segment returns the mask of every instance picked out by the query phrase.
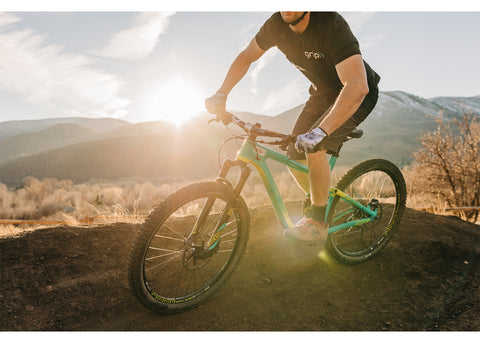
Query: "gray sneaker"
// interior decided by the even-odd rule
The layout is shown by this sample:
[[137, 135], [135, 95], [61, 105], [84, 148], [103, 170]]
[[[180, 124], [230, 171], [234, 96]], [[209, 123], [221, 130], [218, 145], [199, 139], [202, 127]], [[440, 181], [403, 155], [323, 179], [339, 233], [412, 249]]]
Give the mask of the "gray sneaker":
[[326, 241], [328, 234], [328, 225], [323, 222], [318, 222], [311, 218], [304, 217], [292, 228], [285, 230], [284, 234], [287, 238], [292, 239], [298, 241], [309, 242]]

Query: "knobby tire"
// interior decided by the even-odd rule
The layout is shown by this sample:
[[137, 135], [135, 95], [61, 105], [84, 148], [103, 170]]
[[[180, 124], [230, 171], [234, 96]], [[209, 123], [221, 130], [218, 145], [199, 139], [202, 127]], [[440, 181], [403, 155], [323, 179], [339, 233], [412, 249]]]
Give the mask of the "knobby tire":
[[[140, 229], [130, 252], [128, 271], [129, 284], [134, 294], [141, 304], [152, 311], [162, 314], [170, 314], [182, 312], [198, 306], [222, 286], [235, 269], [245, 249], [248, 240], [250, 221], [248, 209], [244, 200], [240, 197], [234, 198], [232, 187], [223, 183], [215, 181], [208, 181], [191, 184], [173, 193], [154, 209]], [[231, 208], [230, 222], [225, 224], [229, 231], [224, 229], [220, 240], [213, 256], [193, 262], [191, 243], [186, 243], [195, 225], [191, 225], [195, 220], [193, 215], [177, 216], [180, 210], [189, 209], [189, 204], [206, 203], [197, 199], [217, 199], [219, 206]], [[194, 244], [203, 245], [210, 239], [214, 232], [206, 235]], [[159, 267], [150, 272], [146, 266], [150, 263], [158, 262]], [[211, 209], [212, 224], [221, 215], [214, 214], [215, 208]], [[183, 282], [182, 277], [189, 281], [184, 294], [179, 294], [187, 281]], [[174, 287], [170, 287], [169, 282], [178, 282], [174, 293]], [[173, 249], [167, 244], [176, 245]], [[158, 252], [158, 256], [149, 255]], [[158, 285], [154, 286], [153, 278]]]

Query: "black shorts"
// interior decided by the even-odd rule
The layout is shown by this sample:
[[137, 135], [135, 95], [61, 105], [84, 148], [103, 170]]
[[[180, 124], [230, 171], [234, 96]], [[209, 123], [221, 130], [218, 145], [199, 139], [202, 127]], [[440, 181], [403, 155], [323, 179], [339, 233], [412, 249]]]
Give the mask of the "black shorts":
[[[315, 149], [315, 151], [324, 150], [328, 153], [338, 157], [339, 152], [346, 138], [360, 123], [364, 121], [374, 108], [378, 99], [378, 88], [371, 90], [357, 111], [340, 127], [335, 131], [326, 137]], [[337, 97], [332, 97], [332, 94], [328, 94], [324, 92], [318, 92], [312, 86], [310, 89], [310, 97], [303, 109], [296, 122], [292, 131], [292, 135], [297, 135], [309, 132], [318, 126], [323, 119], [329, 112]], [[288, 157], [295, 160], [306, 160], [305, 153], [297, 151], [293, 143], [288, 146], [287, 153]]]

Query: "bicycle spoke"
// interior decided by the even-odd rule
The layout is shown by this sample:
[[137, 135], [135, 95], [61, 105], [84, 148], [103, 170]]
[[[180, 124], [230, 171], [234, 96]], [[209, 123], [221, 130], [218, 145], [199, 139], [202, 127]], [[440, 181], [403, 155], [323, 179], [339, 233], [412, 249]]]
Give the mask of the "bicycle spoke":
[[223, 243], [234, 242], [236, 241], [236, 238], [228, 240], [223, 240], [222, 238], [221, 242]]
[[159, 236], [158, 234], [154, 236], [157, 238], [162, 238], [172, 240], [183, 242], [184, 240], [185, 239], [180, 239], [166, 236], [160, 235]]
[[159, 251], [172, 252], [177, 253], [181, 253], [181, 251], [177, 250], [171, 250], [162, 248], [152, 247], [147, 248], [149, 249]]
[[377, 198], [381, 197], [382, 193], [383, 195], [383, 190], [386, 182], [387, 180], [387, 175], [385, 175], [383, 181], [383, 182], [380, 188], [376, 197]]
[[227, 223], [226, 222], [226, 227], [227, 227], [232, 224], [236, 223], [236, 220], [233, 220], [231, 221]]
[[361, 251], [365, 249], [368, 245], [365, 241], [365, 231], [361, 229], [358, 241], [358, 246], [357, 251]]
[[149, 261], [162, 257], [168, 256], [181, 254], [181, 252], [174, 252], [170, 253], [161, 255], [157, 255], [147, 258], [145, 258], [145, 261]]
[[174, 295], [175, 300], [178, 296], [178, 292], [182, 278], [183, 273], [184, 275], [185, 269], [182, 269], [182, 270], [179, 277], [177, 282], [176, 285], [176, 289]]
[[181, 238], [182, 238], [182, 240], [186, 237], [181, 236], [179, 233], [172, 229], [164, 223], [162, 226], [166, 228], [168, 230], [174, 233]]
[[160, 263], [145, 270], [145, 272], [146, 272], [150, 271], [160, 266], [164, 267], [167, 264], [171, 261], [175, 260], [177, 256], [175, 256], [165, 261]]
[[358, 230], [352, 231], [345, 229], [346, 230], [342, 230], [335, 233], [336, 237], [343, 237], [350, 236], [356, 234], [358, 234]]
[[224, 238], [228, 236], [232, 236], [232, 238], [236, 238], [237, 231], [234, 229], [233, 229], [230, 231], [226, 232], [225, 229], [222, 232], [222, 236], [220, 237]]

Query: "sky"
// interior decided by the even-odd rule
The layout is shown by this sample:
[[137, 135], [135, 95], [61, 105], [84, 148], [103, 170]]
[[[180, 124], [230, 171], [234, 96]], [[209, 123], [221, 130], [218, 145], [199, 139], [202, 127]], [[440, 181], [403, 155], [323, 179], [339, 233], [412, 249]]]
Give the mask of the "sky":
[[[204, 6], [179, 4], [156, 8], [138, 1], [100, 7], [89, 1], [79, 7], [65, 7], [62, 3], [42, 1], [42, 8], [35, 1], [19, 7], [7, 2], [0, 4], [0, 121], [20, 120], [75, 116], [120, 118], [133, 123], [146, 121], [165, 120], [180, 123], [203, 110], [204, 100], [219, 88], [233, 60], [247, 45], [275, 9], [256, 6], [242, 7]], [[480, 11], [471, 6], [430, 10], [416, 7], [389, 9], [377, 4], [358, 9], [354, 3], [346, 6], [325, 7], [319, 9], [338, 10], [345, 17], [359, 41], [363, 57], [381, 76], [380, 91], [400, 90], [426, 98], [441, 96], [460, 96], [467, 97], [480, 95], [480, 69], [477, 64], [480, 53]], [[306, 101], [310, 82], [273, 47], [255, 64], [230, 94], [226, 108], [266, 115], [277, 115]], [[318, 9], [307, 3], [308, 9]]]

